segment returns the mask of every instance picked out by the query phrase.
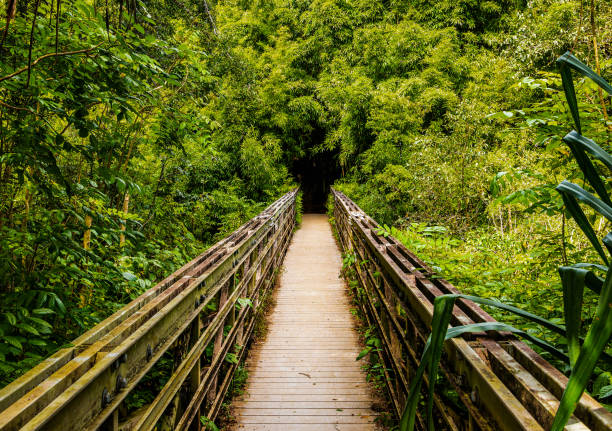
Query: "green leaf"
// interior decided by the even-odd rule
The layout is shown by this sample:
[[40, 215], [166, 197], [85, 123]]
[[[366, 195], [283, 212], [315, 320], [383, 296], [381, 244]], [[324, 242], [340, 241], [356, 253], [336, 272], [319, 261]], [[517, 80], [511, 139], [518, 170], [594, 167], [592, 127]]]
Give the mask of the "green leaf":
[[373, 348], [370, 346], [362, 350], [356, 358], [356, 362], [360, 360], [371, 352]]
[[19, 350], [23, 350], [23, 348], [22, 344], [18, 338], [13, 336], [4, 336], [2, 339], [2, 340], [15, 347], [19, 349]]
[[35, 309], [31, 312], [34, 314], [45, 315], [52, 314], [56, 313], [54, 311], [48, 308], [37, 308], [39, 309]]
[[238, 359], [235, 353], [228, 353], [225, 357], [225, 361], [229, 363], [236, 364], [238, 363]]
[[612, 96], [612, 86], [605, 80], [595, 72], [575, 57], [572, 53], [568, 51], [556, 60], [561, 65], [566, 65], [592, 80], [605, 91]]
[[40, 339], [29, 339], [28, 342], [29, 344], [40, 347], [45, 347], [47, 344], [44, 340]]
[[582, 136], [573, 131], [574, 135], [568, 135], [564, 138], [564, 142], [566, 142], [570, 148], [580, 168], [584, 174], [586, 179], [597, 193], [608, 205], [612, 205], [604, 184], [598, 172], [589, 158], [586, 153], [584, 147], [586, 145], [586, 141], [575, 138], [575, 136]]
[[550, 431], [560, 431], [564, 428], [575, 409], [578, 401], [584, 392], [598, 360], [612, 336], [612, 269], [607, 273], [593, 321], [578, 355], [562, 397]]
[[597, 396], [601, 399], [607, 398], [612, 396], [612, 385], [608, 385], [601, 388]]
[[[400, 431], [414, 430], [417, 406], [419, 401], [424, 371], [428, 368], [429, 383], [427, 405], [427, 421], [429, 430], [433, 430], [433, 397], [438, 369], [444, 341], [469, 332], [492, 331], [509, 331], [529, 340], [550, 353], [565, 361], [569, 360], [565, 354], [548, 343], [524, 331], [500, 322], [485, 322], [448, 328], [456, 300], [462, 298], [482, 303], [487, 300], [493, 306], [499, 306], [499, 308], [520, 310], [521, 314], [527, 313], [522, 310], [482, 298], [459, 294], [450, 294], [436, 297], [434, 301], [434, 313], [432, 319], [432, 332], [426, 343], [420, 364], [410, 384], [407, 400], [400, 422]], [[543, 318], [535, 316], [540, 320]]]
[[576, 184], [575, 184], [565, 180], [560, 184], [558, 185], [556, 189], [561, 192], [570, 194], [578, 200], [592, 207], [596, 211], [610, 221], [612, 221], [612, 207], [608, 204], [599, 199]]
[[581, 268], [569, 267], [565, 266], [558, 269], [562, 281], [565, 324], [566, 328], [570, 365], [574, 366], [580, 351], [580, 342], [579, 337], [581, 325], [581, 317], [585, 279], [591, 271]]
[[253, 306], [251, 299], [247, 298], [239, 298], [238, 297], [237, 302], [239, 306], [239, 309], [241, 309], [247, 306], [252, 308]]
[[19, 328], [26, 332], [30, 333], [34, 335], [38, 335], [40, 334], [38, 330], [32, 326], [26, 323], [20, 323], [15, 326]]
[[10, 324], [14, 326], [16, 324], [17, 320], [14, 314], [9, 312], [6, 312], [5, 315], [6, 318], [9, 323]]
[[562, 186], [567, 181], [565, 181], [557, 187], [557, 189], [561, 195], [567, 210], [589, 240], [607, 266], [608, 261], [604, 251], [591, 225], [588, 221], [576, 198], [571, 191]]
[[122, 272], [122, 276], [128, 281], [132, 281], [137, 279], [138, 277], [133, 274], [130, 272]]
[[571, 70], [572, 69], [591, 79], [604, 90], [612, 95], [612, 87], [603, 78], [598, 75], [591, 69], [579, 60], [568, 51], [556, 60], [560, 70], [565, 96], [577, 130], [581, 134], [581, 128], [580, 119], [575, 91]]
[[572, 131], [563, 138], [563, 142], [569, 143], [588, 152], [603, 163], [612, 171], [612, 157], [596, 143], [590, 139], [587, 138], [575, 131]]
[[560, 61], [561, 59], [560, 57], [557, 61], [558, 65], [559, 63], [561, 78], [562, 76], [562, 83], [567, 102], [576, 128], [578, 133], [582, 133], [580, 119], [574, 85], [573, 83], [573, 79], [570, 67], [565, 63]]

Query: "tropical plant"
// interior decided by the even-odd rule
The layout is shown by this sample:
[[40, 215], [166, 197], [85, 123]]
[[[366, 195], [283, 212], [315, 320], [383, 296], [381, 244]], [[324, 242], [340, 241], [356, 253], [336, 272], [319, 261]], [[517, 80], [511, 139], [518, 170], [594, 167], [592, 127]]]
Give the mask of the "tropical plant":
[[[456, 298], [468, 299], [481, 304], [504, 309], [540, 324], [548, 329], [565, 335], [568, 341], [568, 360], [572, 370], [550, 430], [558, 431], [564, 428], [575, 409], [578, 401], [588, 385], [591, 375], [612, 335], [612, 272], [604, 247], [612, 254], [612, 232], [600, 240], [579, 203], [586, 204], [598, 214], [612, 222], [612, 202], [598, 170], [590, 159], [591, 156], [612, 172], [612, 156], [593, 141], [581, 135], [580, 116], [571, 71], [574, 70], [591, 79], [611, 96], [612, 87], [602, 78], [568, 52], [557, 60], [560, 67], [564, 91], [576, 129], [562, 139], [570, 148], [586, 180], [599, 198], [575, 183], [564, 181], [556, 187], [563, 199], [567, 211], [587, 237], [604, 263], [579, 263], [559, 268], [563, 289], [565, 323], [563, 327], [525, 311], [491, 300], [465, 295], [441, 295], [434, 300], [434, 312], [432, 320], [432, 331], [423, 351], [421, 362], [411, 383], [405, 409], [400, 424], [400, 431], [412, 430], [414, 426], [424, 373], [427, 368], [429, 382], [426, 415], [429, 429], [433, 431], [433, 393], [444, 341], [468, 332], [497, 330], [510, 331], [527, 339], [552, 354], [564, 358], [565, 354], [549, 344], [507, 324], [496, 322], [487, 322], [448, 328]], [[598, 306], [591, 325], [584, 339], [580, 338], [582, 319], [582, 303], [585, 286], [599, 294]], [[605, 272], [603, 280], [596, 272]]]

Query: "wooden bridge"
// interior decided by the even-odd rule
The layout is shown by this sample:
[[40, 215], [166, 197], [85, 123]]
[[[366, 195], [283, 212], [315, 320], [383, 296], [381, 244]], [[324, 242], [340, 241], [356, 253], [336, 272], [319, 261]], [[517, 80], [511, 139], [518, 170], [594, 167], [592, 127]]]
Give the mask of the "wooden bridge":
[[[245, 393], [233, 405], [238, 430], [375, 430], [371, 391], [356, 359], [360, 348], [349, 308], [351, 300], [361, 311], [365, 326], [375, 333], [379, 343], [370, 360], [379, 364], [392, 414], [399, 415], [429, 332], [434, 297], [457, 290], [443, 279], [436, 278], [428, 266], [392, 237], [377, 234], [379, 226], [344, 195], [334, 191], [334, 216], [332, 221], [341, 250], [353, 256], [352, 300], [339, 278], [341, 259], [324, 216], [304, 216], [303, 225], [291, 242], [296, 225], [296, 191], [291, 191], [229, 236], [113, 315], [0, 391], [0, 430], [199, 430], [207, 420], [217, 418], [236, 370], [247, 357], [249, 376]], [[436, 416], [440, 430], [545, 430], [550, 426], [567, 378], [526, 345], [507, 333], [478, 333], [446, 341], [435, 400]], [[567, 430], [612, 430], [612, 415], [587, 394], [583, 396]], [[280, 273], [275, 307], [270, 315], [269, 332], [264, 342], [251, 343], [252, 335]], [[470, 301], [458, 301], [451, 325], [494, 320]], [[141, 400], [154, 389], [152, 399]], [[419, 415], [417, 425], [424, 427]]]

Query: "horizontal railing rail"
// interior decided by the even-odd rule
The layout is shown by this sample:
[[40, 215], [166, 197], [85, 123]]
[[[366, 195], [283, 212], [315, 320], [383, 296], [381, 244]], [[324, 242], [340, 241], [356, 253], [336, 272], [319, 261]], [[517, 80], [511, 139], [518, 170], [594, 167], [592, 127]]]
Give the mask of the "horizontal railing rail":
[[[201, 415], [213, 420], [218, 412], [235, 370], [243, 358], [258, 315], [261, 311], [261, 300], [273, 284], [294, 229], [296, 217], [296, 190], [288, 193], [226, 238], [218, 243], [73, 342], [72, 347], [61, 350], [0, 391], [0, 430], [144, 430], [161, 429], [176, 430], [199, 429]], [[133, 412], [127, 412], [125, 401], [163, 356], [172, 363], [171, 375], [152, 402]]]
[[[380, 234], [380, 226], [341, 192], [333, 190], [334, 204], [334, 222], [343, 252], [355, 254], [356, 263], [352, 265], [357, 281], [355, 295], [368, 326], [376, 328], [381, 342], [377, 358], [383, 365], [385, 381], [395, 413], [399, 417], [403, 410], [410, 381], [418, 366], [426, 340], [430, 333], [434, 298], [443, 294], [459, 293], [457, 289], [445, 280], [435, 276], [429, 267], [392, 236]], [[441, 372], [447, 388], [457, 394], [457, 400], [446, 391], [436, 391], [434, 406], [439, 429], [462, 430], [549, 430], [568, 379], [527, 345], [508, 333], [488, 332], [468, 335], [446, 341], [441, 366]], [[588, 394], [584, 394], [567, 429], [604, 431], [612, 429], [612, 414]], [[453, 311], [452, 326], [495, 320], [472, 301], [459, 300]], [[422, 416], [417, 415], [417, 423], [425, 430]]]

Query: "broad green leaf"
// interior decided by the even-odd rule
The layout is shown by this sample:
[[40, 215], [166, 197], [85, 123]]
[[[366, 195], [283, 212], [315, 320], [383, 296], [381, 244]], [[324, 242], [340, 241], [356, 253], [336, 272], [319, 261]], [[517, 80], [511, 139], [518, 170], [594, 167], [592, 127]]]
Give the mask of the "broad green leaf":
[[607, 398], [612, 396], [612, 385], [609, 385], [602, 387], [597, 395], [598, 397], [602, 399]]
[[579, 112], [571, 70], [572, 69], [591, 79], [607, 92], [612, 95], [612, 87], [603, 78], [598, 75], [591, 69], [579, 60], [568, 51], [560, 57], [556, 61], [560, 69], [564, 91], [578, 133], [581, 133], [581, 128]]
[[557, 63], [562, 65], [566, 65], [592, 80], [605, 91], [612, 96], [612, 85], [611, 85], [594, 71], [579, 60], [572, 54], [568, 51], [557, 59]]
[[356, 362], [360, 360], [372, 351], [373, 348], [370, 346], [362, 350], [356, 358]]
[[139, 278], [130, 272], [123, 272], [122, 274], [124, 278], [128, 281], [132, 281]]
[[561, 61], [561, 57], [557, 61], [558, 65], [559, 63], [561, 78], [562, 76], [562, 83], [567, 102], [576, 128], [579, 134], [582, 132], [580, 119], [574, 85], [572, 76], [571, 69], [566, 63]]
[[34, 335], [39, 335], [39, 331], [37, 329], [30, 325], [25, 323], [20, 323], [16, 325], [16, 327]]

